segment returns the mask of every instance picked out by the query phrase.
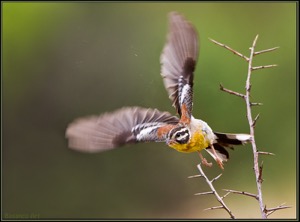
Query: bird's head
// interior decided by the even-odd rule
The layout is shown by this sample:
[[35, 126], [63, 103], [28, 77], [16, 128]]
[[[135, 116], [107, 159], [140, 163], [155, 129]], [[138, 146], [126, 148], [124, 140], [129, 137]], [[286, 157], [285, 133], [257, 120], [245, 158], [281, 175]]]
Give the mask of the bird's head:
[[175, 148], [175, 146], [188, 143], [190, 139], [190, 131], [187, 127], [183, 126], [180, 126], [173, 128], [168, 134], [166, 142], [168, 146]]

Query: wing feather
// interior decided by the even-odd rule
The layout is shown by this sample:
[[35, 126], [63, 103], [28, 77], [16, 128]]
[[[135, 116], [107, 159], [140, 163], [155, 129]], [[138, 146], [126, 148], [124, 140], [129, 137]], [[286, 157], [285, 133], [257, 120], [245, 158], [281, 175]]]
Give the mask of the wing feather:
[[[193, 26], [182, 16], [175, 12], [169, 13], [169, 32], [167, 38], [167, 42], [163, 50], [160, 61], [161, 61], [161, 74], [163, 78], [164, 84], [170, 98], [180, 117], [182, 113], [182, 104], [185, 103], [188, 109], [187, 111], [189, 116], [191, 115], [192, 104], [192, 100], [193, 74], [198, 56], [198, 38], [197, 33]], [[185, 87], [189, 90], [182, 90], [186, 85], [190, 87]]]
[[152, 141], [165, 141], [165, 137], [158, 136], [156, 132], [162, 127], [171, 125], [175, 125], [178, 123], [179, 119], [167, 112], [162, 112], [155, 109], [149, 109], [138, 107], [125, 107], [110, 113], [105, 113], [99, 116], [93, 116], [81, 118], [76, 120], [69, 125], [66, 131], [66, 136], [68, 140], [70, 148], [85, 152], [97, 152], [111, 149], [130, 143]]

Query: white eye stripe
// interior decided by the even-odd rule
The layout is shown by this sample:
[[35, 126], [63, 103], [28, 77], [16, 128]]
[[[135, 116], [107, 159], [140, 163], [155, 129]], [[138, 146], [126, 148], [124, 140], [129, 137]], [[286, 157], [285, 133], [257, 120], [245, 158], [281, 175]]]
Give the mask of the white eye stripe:
[[188, 129], [185, 129], [185, 131], [183, 131], [175, 133], [175, 135], [173, 139], [178, 143], [180, 144], [184, 144], [188, 143], [188, 142], [190, 139], [190, 135]]
[[179, 127], [172, 129], [169, 133], [168, 137], [174, 141], [176, 141], [178, 143], [183, 144], [188, 142], [190, 138], [190, 133], [189, 129], [183, 126], [179, 126]]
[[174, 134], [176, 134], [184, 132], [188, 133], [188, 129], [186, 128], [181, 128], [181, 129], [175, 132]]
[[189, 138], [189, 133], [184, 133], [186, 134], [180, 135], [180, 136], [175, 139], [179, 141], [186, 139], [187, 138]]
[[189, 141], [190, 137], [190, 133], [188, 129], [184, 127], [182, 128], [181, 129], [176, 131], [172, 136], [172, 138], [176, 141], [181, 144], [186, 143]]

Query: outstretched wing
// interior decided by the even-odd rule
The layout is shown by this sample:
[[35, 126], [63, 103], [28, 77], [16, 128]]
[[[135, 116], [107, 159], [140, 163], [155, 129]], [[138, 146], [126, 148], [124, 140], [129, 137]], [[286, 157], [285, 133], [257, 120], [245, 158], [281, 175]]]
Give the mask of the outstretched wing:
[[167, 42], [163, 50], [160, 61], [161, 61], [161, 74], [170, 99], [171, 99], [175, 108], [181, 117], [184, 113], [190, 119], [192, 108], [192, 100], [193, 94], [192, 90], [193, 84], [193, 74], [198, 56], [198, 38], [197, 33], [193, 26], [182, 16], [175, 12], [169, 13], [169, 32], [167, 38]]
[[165, 141], [166, 132], [178, 123], [179, 119], [167, 112], [162, 112], [155, 109], [149, 109], [138, 107], [125, 107], [110, 113], [106, 113], [99, 116], [92, 116], [78, 119], [69, 125], [66, 131], [66, 136], [68, 139], [69, 147], [73, 149], [85, 152], [97, 152], [115, 148], [128, 143], [155, 141], [157, 142]]

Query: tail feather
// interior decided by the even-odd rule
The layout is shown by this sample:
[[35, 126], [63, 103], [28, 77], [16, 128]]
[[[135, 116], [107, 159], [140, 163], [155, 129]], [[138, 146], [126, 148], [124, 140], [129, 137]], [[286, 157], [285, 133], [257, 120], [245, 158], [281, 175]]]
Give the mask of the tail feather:
[[[229, 154], [227, 150], [224, 148], [229, 148], [233, 149], [233, 146], [236, 145], [243, 145], [251, 141], [252, 138], [251, 135], [247, 134], [232, 134], [215, 132], [214, 133], [216, 136], [216, 140], [214, 144], [213, 145], [216, 152], [219, 158], [223, 161], [227, 161], [229, 158]], [[206, 150], [216, 161], [216, 157], [213, 152], [211, 148], [212, 147], [207, 147]]]
[[[214, 148], [218, 156], [221, 160], [226, 162], [229, 158], [229, 154], [227, 150], [221, 145], [217, 143], [215, 145], [214, 143]], [[206, 150], [216, 161], [216, 157], [213, 152], [211, 147], [207, 147], [209, 148], [206, 148]]]
[[251, 141], [252, 138], [251, 135], [247, 134], [234, 134], [222, 133], [214, 132], [217, 138], [216, 139], [217, 143], [224, 144], [225, 146], [228, 145], [243, 145]]

